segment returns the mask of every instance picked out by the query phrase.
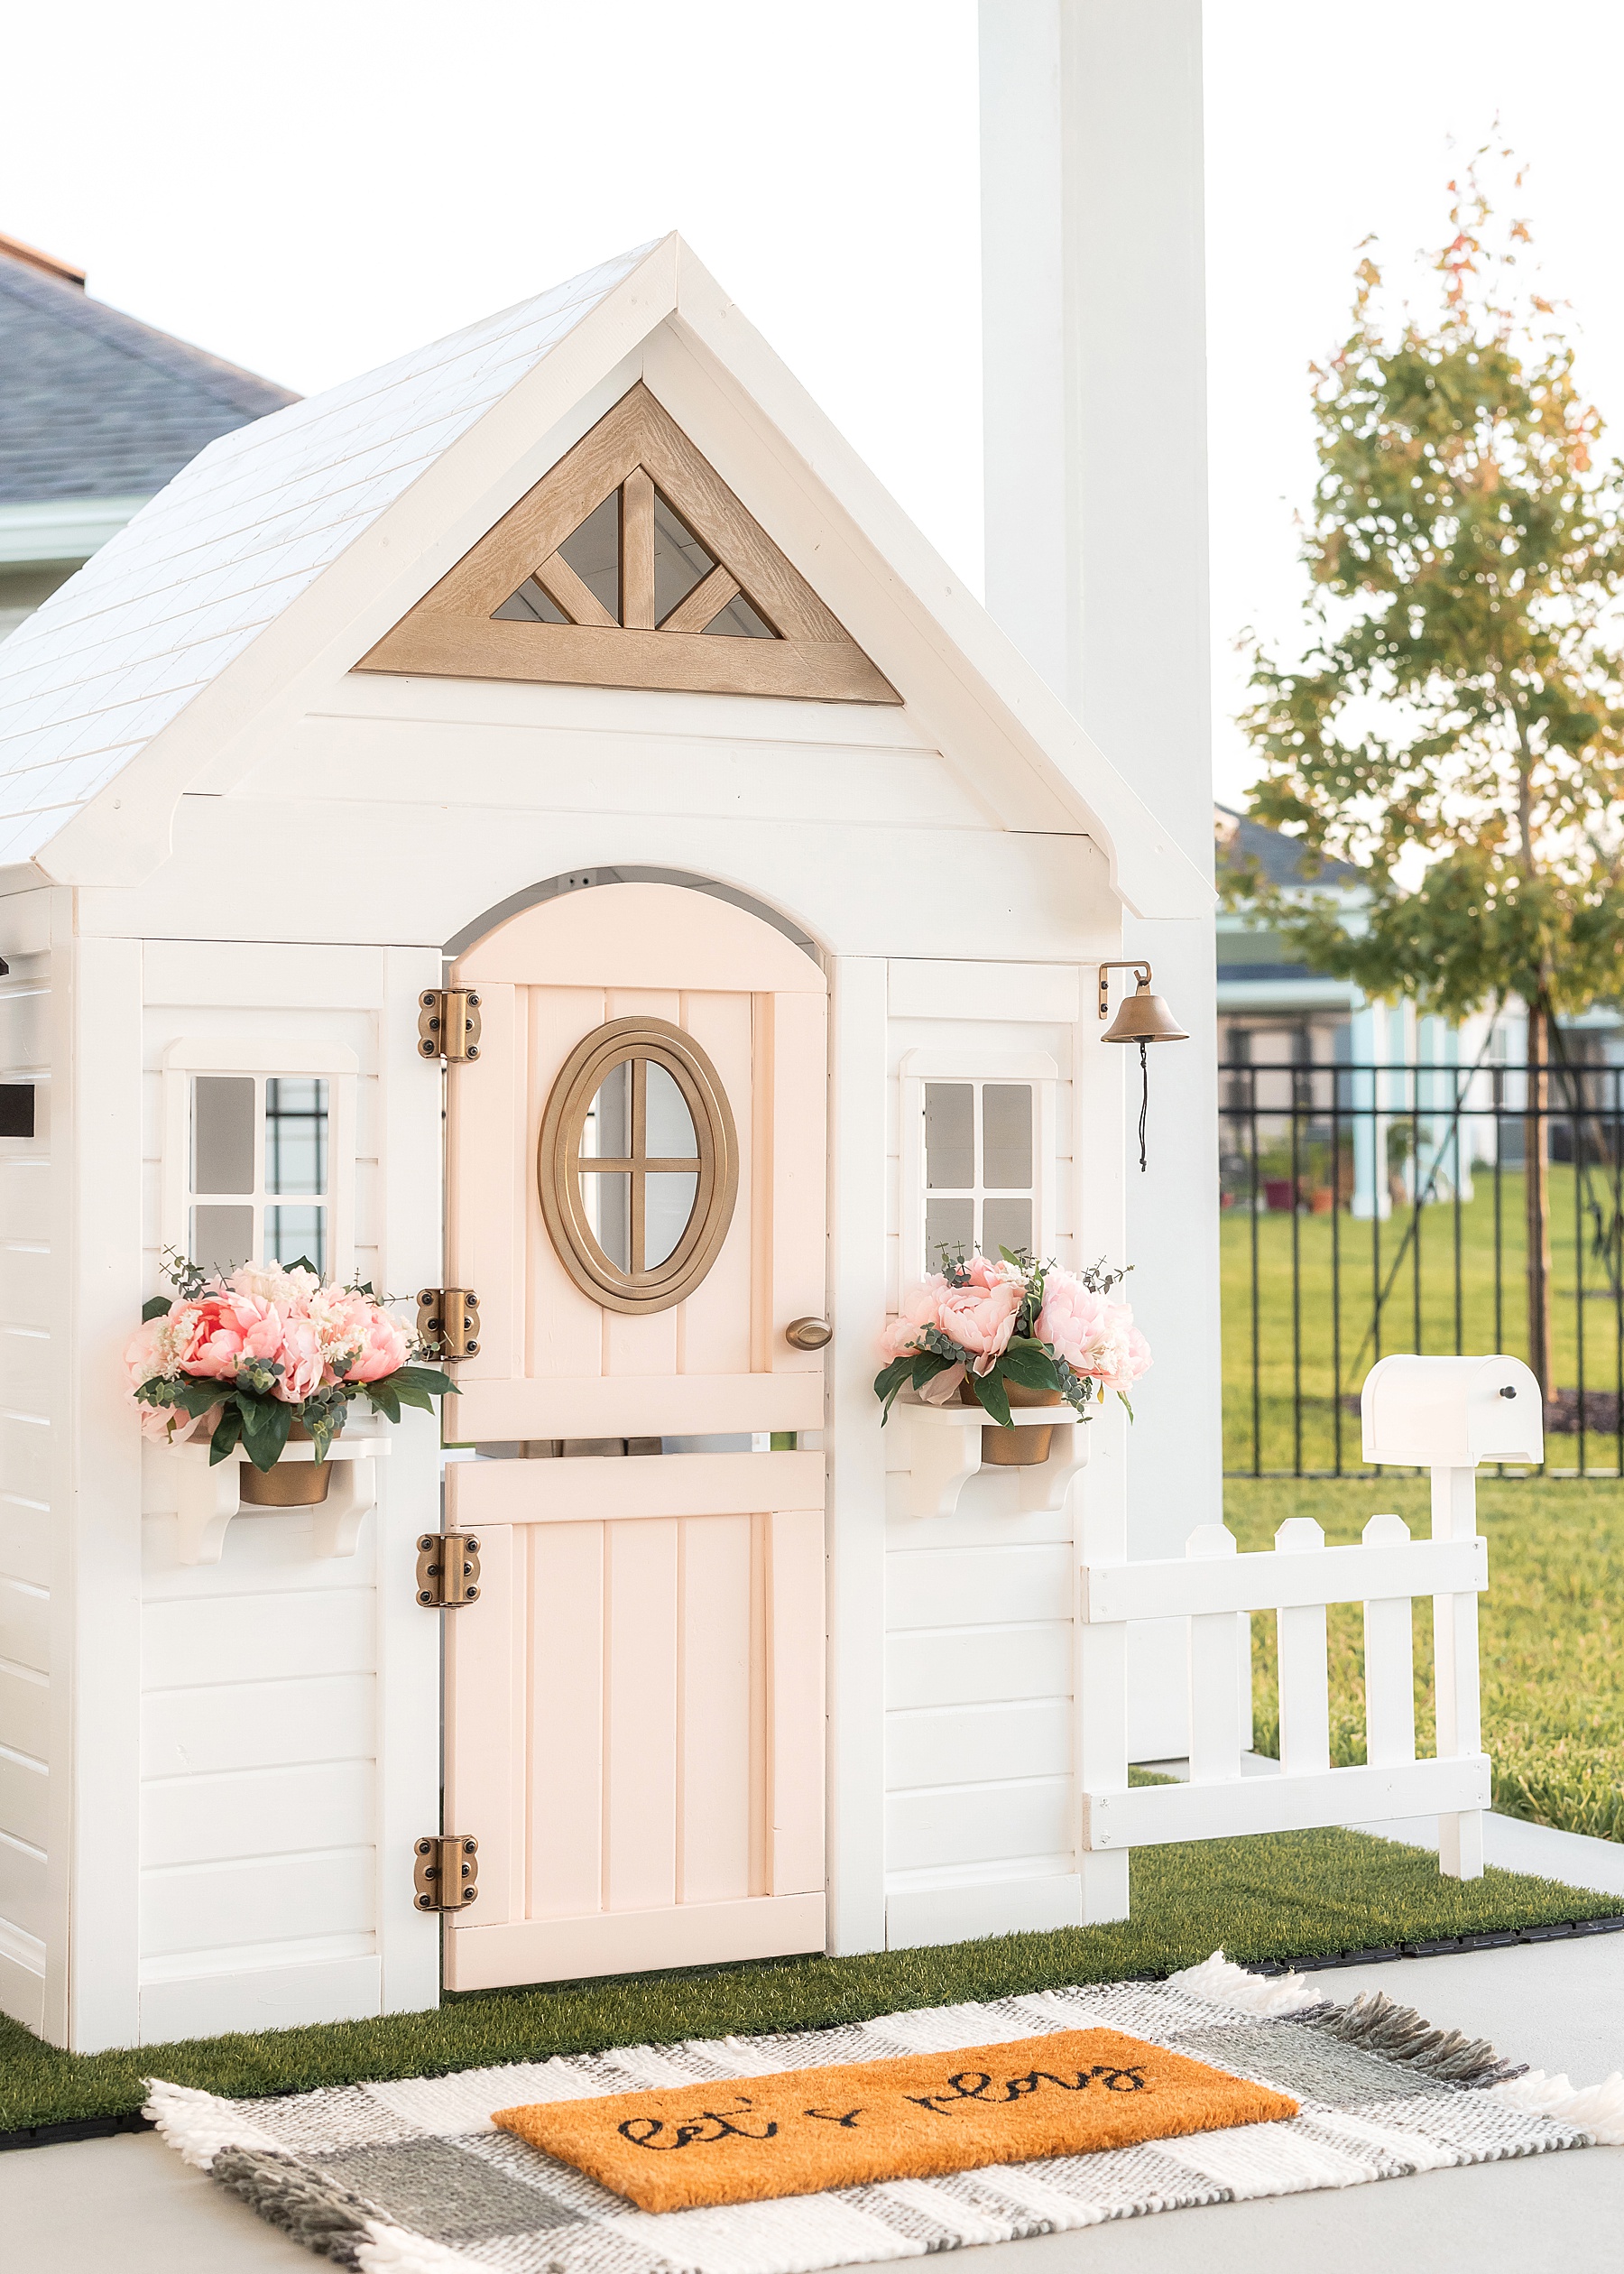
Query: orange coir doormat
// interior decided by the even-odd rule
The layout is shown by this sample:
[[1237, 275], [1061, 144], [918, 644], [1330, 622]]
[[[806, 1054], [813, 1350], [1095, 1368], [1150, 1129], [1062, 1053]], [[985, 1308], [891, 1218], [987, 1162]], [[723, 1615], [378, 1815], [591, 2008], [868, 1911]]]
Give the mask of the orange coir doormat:
[[868, 2182], [935, 2176], [1296, 2116], [1298, 2104], [1283, 2094], [1114, 2030], [1093, 2029], [908, 2057], [777, 2073], [733, 2084], [698, 2084], [512, 2108], [495, 2113], [494, 2122], [589, 2176], [644, 2211], [658, 2213], [809, 2194]]

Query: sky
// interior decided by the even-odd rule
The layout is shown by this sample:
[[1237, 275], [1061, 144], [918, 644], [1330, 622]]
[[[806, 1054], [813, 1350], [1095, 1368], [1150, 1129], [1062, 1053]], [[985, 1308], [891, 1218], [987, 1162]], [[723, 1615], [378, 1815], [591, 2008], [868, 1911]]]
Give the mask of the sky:
[[[486, 0], [461, 9], [406, 0], [284, 0], [270, 13], [179, 0], [21, 12], [7, 23], [7, 127], [0, 146], [0, 228], [84, 265], [97, 297], [307, 393], [522, 298], [615, 252], [677, 227], [955, 568], [979, 590], [982, 535], [976, 42], [974, 0]], [[1624, 200], [1607, 91], [1624, 82], [1624, 10], [1613, 0], [1570, 0], [1547, 12], [1521, 0], [1366, 0], [1355, 14], [1296, 0], [1206, 0], [1208, 344], [1215, 784], [1223, 798], [1242, 797], [1250, 761], [1232, 719], [1245, 689], [1235, 639], [1249, 625], [1277, 648], [1294, 640], [1302, 585], [1293, 520], [1315, 478], [1306, 367], [1345, 333], [1356, 246], [1374, 232], [1391, 274], [1430, 288], [1416, 248], [1443, 242], [1451, 170], [1495, 127], [1529, 167], [1520, 208], [1533, 225], [1546, 290], [1573, 302], [1582, 381], [1624, 430]]]

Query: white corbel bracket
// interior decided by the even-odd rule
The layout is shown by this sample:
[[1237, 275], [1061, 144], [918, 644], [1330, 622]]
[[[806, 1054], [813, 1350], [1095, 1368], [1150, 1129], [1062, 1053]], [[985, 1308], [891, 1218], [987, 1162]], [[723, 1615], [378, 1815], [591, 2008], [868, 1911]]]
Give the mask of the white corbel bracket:
[[[303, 1510], [267, 1508], [241, 1502], [240, 1474], [247, 1456], [239, 1447], [222, 1462], [211, 1466], [207, 1441], [170, 1448], [170, 1456], [180, 1463], [176, 1549], [181, 1565], [218, 1564], [226, 1530], [238, 1514], [259, 1517], [305, 1513]], [[376, 1460], [389, 1456], [393, 1447], [385, 1437], [345, 1436], [333, 1442], [327, 1457], [333, 1472], [326, 1500], [309, 1508], [313, 1531], [312, 1555], [318, 1558], [349, 1558], [355, 1553], [361, 1522], [376, 1502]], [[281, 1463], [310, 1463], [316, 1449], [308, 1443], [289, 1445], [280, 1457]]]
[[[993, 1426], [980, 1410], [962, 1406], [935, 1407], [915, 1400], [899, 1399], [891, 1410], [893, 1422], [900, 1418], [909, 1433], [910, 1513], [916, 1517], [945, 1517], [955, 1513], [964, 1483], [983, 1468], [981, 1437], [983, 1426]], [[1050, 1425], [1057, 1431], [1047, 1461], [1012, 1470], [1019, 1481], [1018, 1504], [1022, 1511], [1058, 1511], [1064, 1504], [1072, 1478], [1088, 1463], [1090, 1433], [1073, 1407], [1060, 1406], [1015, 1409], [1010, 1419], [1017, 1428]]]

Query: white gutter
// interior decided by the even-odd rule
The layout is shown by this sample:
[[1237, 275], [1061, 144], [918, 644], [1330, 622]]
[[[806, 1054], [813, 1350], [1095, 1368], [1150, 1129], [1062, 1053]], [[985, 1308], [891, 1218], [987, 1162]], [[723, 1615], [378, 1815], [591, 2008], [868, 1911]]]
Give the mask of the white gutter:
[[1278, 1010], [1283, 1012], [1324, 1009], [1359, 1009], [1366, 999], [1354, 983], [1314, 976], [1273, 980], [1217, 981], [1217, 1008], [1222, 1012], [1247, 1010]]
[[0, 567], [86, 561], [149, 501], [144, 495], [55, 500], [0, 505]]

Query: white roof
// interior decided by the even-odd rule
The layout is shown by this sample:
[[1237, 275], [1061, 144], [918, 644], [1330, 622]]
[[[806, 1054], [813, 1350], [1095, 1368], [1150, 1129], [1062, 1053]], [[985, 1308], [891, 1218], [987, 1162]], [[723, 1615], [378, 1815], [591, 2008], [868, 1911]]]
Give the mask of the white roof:
[[437, 458], [634, 269], [650, 248], [645, 245], [369, 374], [226, 434], [208, 446], [0, 647], [0, 862], [26, 861], [138, 753]]
[[1085, 832], [1103, 851], [1122, 900], [1143, 917], [1200, 918], [1212, 910], [1213, 890], [1171, 834], [905, 515], [676, 236], [635, 249], [510, 310], [213, 442], [0, 648], [0, 864], [27, 863], [63, 883], [136, 883], [164, 857], [178, 798], [231, 744], [240, 748], [289, 700], [324, 641], [347, 670], [546, 469], [535, 460], [540, 442], [670, 328], [700, 359], [712, 402], [729, 402], [810, 507], [813, 532], [798, 557], [785, 531], [772, 530], [930, 732], [979, 782], [1010, 827]]

